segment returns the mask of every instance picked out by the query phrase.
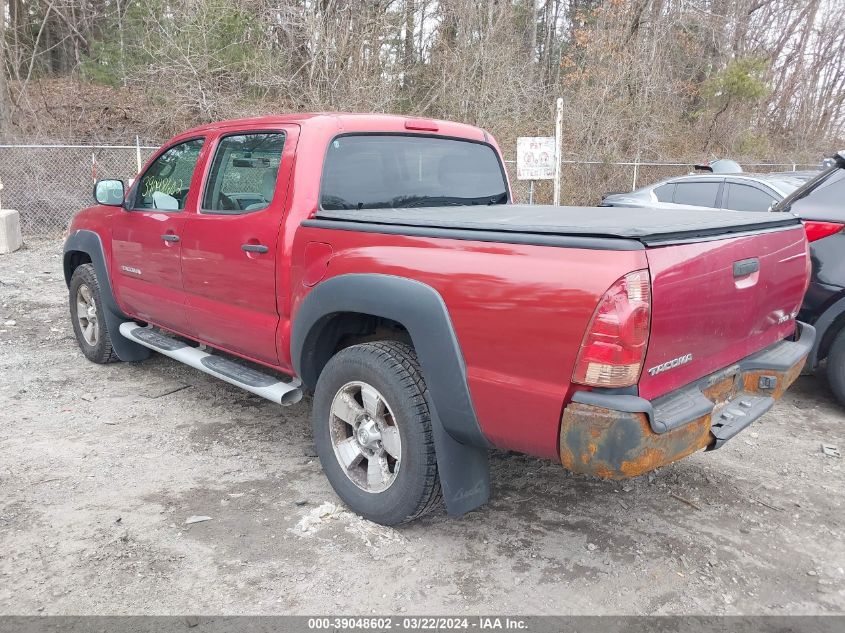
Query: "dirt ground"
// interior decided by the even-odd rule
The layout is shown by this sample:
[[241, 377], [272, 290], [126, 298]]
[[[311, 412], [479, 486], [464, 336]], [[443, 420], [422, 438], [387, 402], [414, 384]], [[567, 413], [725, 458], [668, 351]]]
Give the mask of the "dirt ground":
[[[845, 415], [821, 380], [803, 376], [775, 409], [719, 451], [698, 455], [630, 482], [607, 482], [571, 475], [554, 463], [501, 452], [491, 455], [494, 497], [486, 507], [457, 519], [438, 514], [399, 529], [382, 528], [352, 515], [340, 505], [314, 456], [309, 429], [310, 401], [284, 409], [160, 356], [139, 364], [94, 365], [77, 350], [69, 322], [59, 241], [40, 241], [0, 261], [0, 614], [176, 614], [180, 613], [415, 614], [784, 614], [845, 612], [845, 471], [842, 460], [821, 453], [822, 441], [845, 449]], [[212, 520], [186, 525], [187, 518], [206, 515]]]

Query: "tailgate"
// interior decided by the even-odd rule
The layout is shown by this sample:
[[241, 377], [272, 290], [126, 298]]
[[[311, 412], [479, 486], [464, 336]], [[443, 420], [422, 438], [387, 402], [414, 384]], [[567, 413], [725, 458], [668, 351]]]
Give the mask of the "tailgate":
[[806, 242], [802, 225], [791, 228], [771, 230], [739, 237], [648, 248], [647, 254], [652, 282], [652, 318], [649, 345], [639, 385], [639, 396], [652, 399], [725, 367], [790, 335], [795, 329], [795, 318], [802, 301], [808, 275]]

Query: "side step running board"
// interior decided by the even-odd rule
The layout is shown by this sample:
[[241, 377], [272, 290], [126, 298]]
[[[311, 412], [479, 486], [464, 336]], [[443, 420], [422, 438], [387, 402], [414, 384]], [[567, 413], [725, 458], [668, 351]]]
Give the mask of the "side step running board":
[[144, 327], [132, 321], [122, 322], [119, 329], [122, 336], [128, 339], [229, 383], [281, 405], [291, 405], [301, 401], [300, 381], [295, 379], [289, 383], [283, 382], [276, 377], [245, 366], [227, 358], [210, 354], [160, 332], [150, 327]]

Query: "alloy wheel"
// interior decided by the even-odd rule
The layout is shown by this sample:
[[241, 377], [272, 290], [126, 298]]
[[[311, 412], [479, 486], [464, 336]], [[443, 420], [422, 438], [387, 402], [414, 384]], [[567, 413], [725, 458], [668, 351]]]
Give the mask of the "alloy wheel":
[[357, 381], [345, 384], [336, 394], [331, 405], [329, 425], [331, 438], [335, 456], [346, 476], [357, 486], [366, 492], [375, 493], [383, 492], [395, 482], [401, 462], [402, 444], [395, 418], [388, 403], [379, 391], [367, 383]]
[[82, 336], [86, 343], [92, 347], [97, 345], [98, 341], [98, 321], [97, 306], [92, 292], [89, 286], [85, 284], [81, 284], [78, 289], [76, 297], [77, 319]]

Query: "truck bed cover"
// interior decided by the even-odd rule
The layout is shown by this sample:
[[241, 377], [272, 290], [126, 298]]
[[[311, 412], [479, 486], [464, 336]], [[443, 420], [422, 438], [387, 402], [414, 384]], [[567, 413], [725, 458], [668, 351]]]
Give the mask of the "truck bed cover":
[[[509, 241], [510, 234], [542, 238], [563, 237], [633, 240], [645, 245], [657, 245], [722, 237], [800, 224], [800, 219], [790, 214], [784, 214], [706, 210], [696, 208], [667, 210], [650, 208], [545, 206], [541, 205], [492, 205], [488, 206], [459, 206], [346, 210], [318, 210], [315, 220], [305, 224], [327, 227], [332, 223], [348, 230], [378, 230], [379, 226], [391, 233], [426, 234], [422, 230], [441, 230], [444, 238], [454, 231], [460, 239], [470, 239], [476, 231], [480, 240], [487, 232], [502, 236], [501, 241]], [[552, 240], [540, 239], [535, 242], [553, 244]]]

